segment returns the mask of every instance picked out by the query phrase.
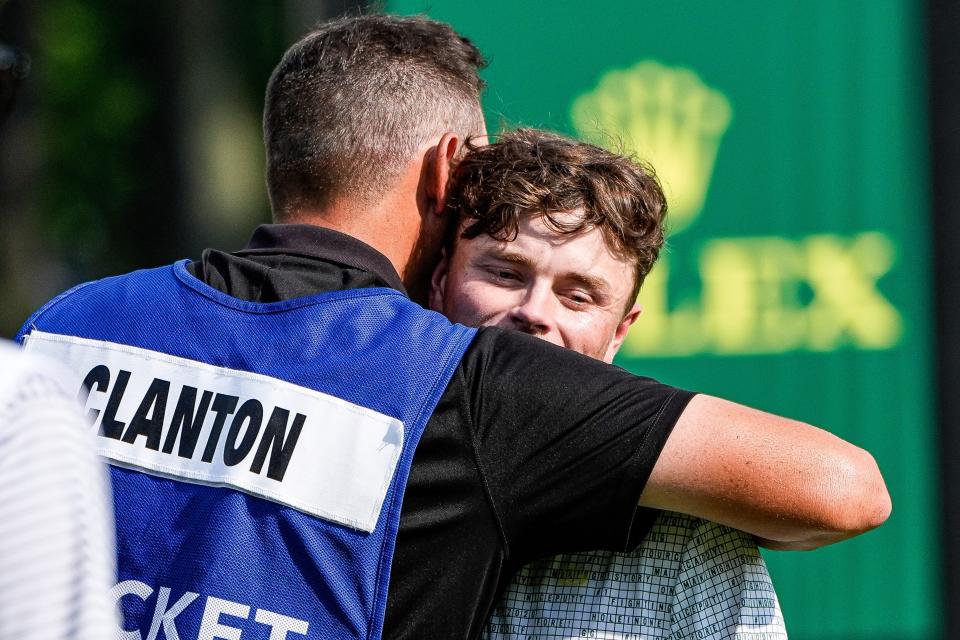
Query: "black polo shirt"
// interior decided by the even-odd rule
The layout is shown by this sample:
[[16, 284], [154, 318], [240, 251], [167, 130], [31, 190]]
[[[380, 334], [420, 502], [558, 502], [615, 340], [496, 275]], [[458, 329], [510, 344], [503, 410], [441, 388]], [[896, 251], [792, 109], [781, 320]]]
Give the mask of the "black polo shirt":
[[[500, 592], [517, 568], [541, 557], [591, 549], [626, 550], [637, 544], [652, 524], [652, 512], [637, 507], [637, 501], [669, 433], [693, 395], [525, 335], [490, 327], [478, 331], [428, 423], [415, 455], [404, 499], [389, 592], [384, 639], [477, 639]], [[256, 302], [272, 302], [330, 291], [367, 287], [389, 287], [403, 291], [403, 284], [387, 258], [366, 244], [339, 232], [308, 225], [264, 225], [257, 229], [246, 249], [231, 254], [209, 249], [188, 267], [197, 278], [233, 297]]]

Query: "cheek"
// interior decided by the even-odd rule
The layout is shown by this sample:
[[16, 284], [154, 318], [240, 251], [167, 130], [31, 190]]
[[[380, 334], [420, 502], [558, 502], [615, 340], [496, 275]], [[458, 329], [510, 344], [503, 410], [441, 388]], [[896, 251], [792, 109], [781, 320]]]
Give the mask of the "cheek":
[[478, 281], [465, 280], [450, 283], [444, 305], [444, 314], [453, 321], [470, 326], [476, 326], [494, 324], [505, 314], [510, 307], [510, 294], [497, 287]]
[[563, 345], [582, 354], [602, 360], [613, 337], [614, 328], [606, 317], [583, 313], [577, 313], [569, 315], [559, 326], [563, 341]]

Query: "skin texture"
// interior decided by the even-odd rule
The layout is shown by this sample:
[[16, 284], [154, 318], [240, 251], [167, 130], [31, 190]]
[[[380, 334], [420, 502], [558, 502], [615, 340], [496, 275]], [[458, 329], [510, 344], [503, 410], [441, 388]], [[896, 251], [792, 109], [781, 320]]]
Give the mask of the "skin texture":
[[443, 214], [447, 183], [452, 162], [463, 142], [458, 135], [448, 132], [432, 143], [424, 145], [411, 159], [403, 173], [378, 201], [372, 203], [363, 198], [342, 197], [322, 209], [305, 209], [294, 212], [286, 218], [285, 222], [310, 224], [333, 229], [354, 237], [373, 247], [386, 256], [400, 275], [411, 299], [426, 305], [431, 271], [440, 258], [447, 222]]
[[[890, 499], [878, 468], [870, 454], [822, 429], [713, 397], [699, 394], [692, 400], [674, 428], [639, 501], [641, 505], [690, 514], [753, 533], [763, 545], [777, 549], [811, 549], [851, 537], [882, 524], [890, 514]], [[529, 216], [521, 222], [517, 238], [507, 243], [484, 235], [474, 239], [458, 238], [453, 253], [438, 264], [431, 281], [430, 305], [454, 321], [473, 326], [497, 326], [524, 332], [610, 363], [640, 312], [638, 305], [627, 305], [633, 282], [633, 265], [613, 256], [597, 228], [573, 235], [561, 235], [546, 226], [539, 216]]]
[[640, 501], [640, 505], [689, 513], [755, 534], [763, 545], [773, 549], [806, 550], [844, 540], [879, 526], [890, 516], [891, 501], [881, 474], [871, 454], [819, 428], [714, 397], [701, 395], [694, 397], [678, 421], [652, 473]]
[[[634, 276], [633, 265], [615, 258], [608, 249], [600, 231], [595, 228], [573, 235], [559, 235], [545, 225], [542, 217], [526, 217], [521, 221], [517, 238], [511, 242], [497, 240], [486, 235], [470, 240], [461, 239], [448, 264], [445, 258], [433, 273], [430, 305], [455, 321], [472, 326], [494, 326], [521, 331], [601, 360], [611, 363], [630, 326], [640, 314], [640, 307], [629, 300]], [[578, 218], [583, 212], [569, 212], [565, 217]]]

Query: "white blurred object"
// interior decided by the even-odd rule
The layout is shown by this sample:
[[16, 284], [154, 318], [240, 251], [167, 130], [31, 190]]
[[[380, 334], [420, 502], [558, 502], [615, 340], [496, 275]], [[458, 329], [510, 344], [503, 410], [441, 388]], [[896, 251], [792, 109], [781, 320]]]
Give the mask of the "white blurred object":
[[114, 532], [107, 471], [94, 454], [93, 435], [76, 399], [77, 391], [56, 363], [20, 351], [15, 345], [0, 341], [0, 639], [26, 640], [43, 639], [100, 639], [114, 637], [118, 628], [115, 610], [108, 596], [115, 574]]

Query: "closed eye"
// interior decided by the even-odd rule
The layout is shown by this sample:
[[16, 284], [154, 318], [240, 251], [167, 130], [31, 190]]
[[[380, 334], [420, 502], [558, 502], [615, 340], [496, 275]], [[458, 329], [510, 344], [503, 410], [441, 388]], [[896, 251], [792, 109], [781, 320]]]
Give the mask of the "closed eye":
[[561, 278], [557, 289], [560, 295], [574, 308], [583, 308], [589, 306], [604, 307], [611, 303], [610, 288], [605, 280], [587, 274], [577, 273], [570, 273]]
[[565, 306], [575, 311], [584, 311], [592, 308], [597, 305], [597, 300], [589, 292], [578, 289], [568, 290], [560, 290], [557, 295]]
[[507, 283], [520, 282], [521, 278], [519, 274], [511, 270], [502, 268], [493, 267], [486, 270], [495, 280]]
[[565, 294], [568, 299], [577, 304], [585, 305], [593, 302], [593, 298], [588, 294], [584, 292], [580, 291], [572, 291]]

